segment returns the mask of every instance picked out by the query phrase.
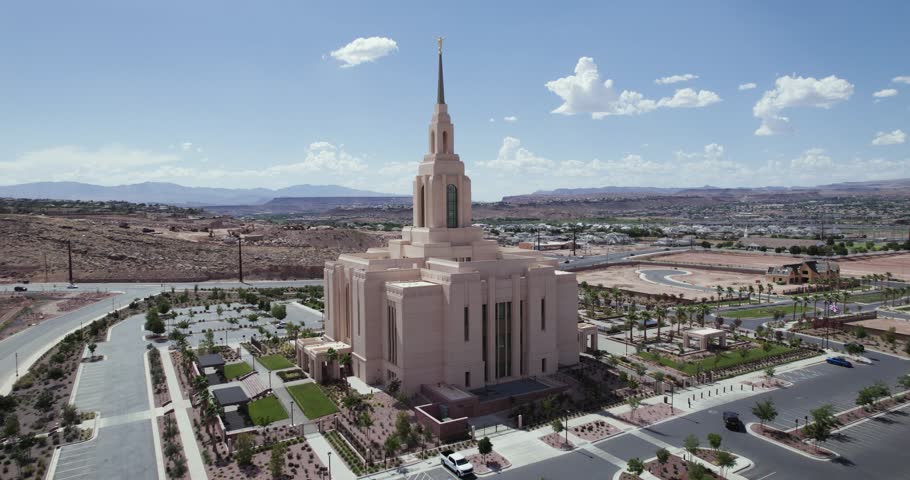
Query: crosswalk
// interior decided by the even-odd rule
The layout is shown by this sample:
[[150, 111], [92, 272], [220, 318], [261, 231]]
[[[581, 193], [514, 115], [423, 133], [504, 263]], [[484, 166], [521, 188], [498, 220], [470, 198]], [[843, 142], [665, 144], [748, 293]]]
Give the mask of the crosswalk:
[[826, 375], [824, 370], [817, 368], [804, 368], [777, 375], [777, 378], [794, 384]]

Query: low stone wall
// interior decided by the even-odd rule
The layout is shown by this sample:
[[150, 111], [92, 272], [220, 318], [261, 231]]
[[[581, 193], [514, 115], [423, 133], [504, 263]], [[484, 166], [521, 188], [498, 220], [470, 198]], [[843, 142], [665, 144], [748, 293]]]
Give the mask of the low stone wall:
[[843, 330], [848, 326], [847, 324], [858, 321], [874, 319], [878, 317], [877, 311], [873, 311], [830, 317], [817, 317], [812, 320], [812, 328], [816, 329], [825, 327]]
[[467, 421], [468, 417], [452, 418], [445, 420], [438, 419], [442, 414], [442, 409], [441, 405], [434, 403], [416, 406], [415, 410], [418, 422], [430, 431], [443, 442], [447, 443], [465, 438], [469, 435], [469, 426]]

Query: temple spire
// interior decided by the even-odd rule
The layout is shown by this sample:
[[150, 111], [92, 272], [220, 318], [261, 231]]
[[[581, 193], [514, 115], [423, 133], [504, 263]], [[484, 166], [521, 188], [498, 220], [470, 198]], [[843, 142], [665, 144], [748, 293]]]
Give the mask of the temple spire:
[[437, 100], [437, 104], [445, 104], [444, 91], [443, 69], [442, 58], [442, 47], [443, 37], [437, 37], [438, 53], [438, 79]]

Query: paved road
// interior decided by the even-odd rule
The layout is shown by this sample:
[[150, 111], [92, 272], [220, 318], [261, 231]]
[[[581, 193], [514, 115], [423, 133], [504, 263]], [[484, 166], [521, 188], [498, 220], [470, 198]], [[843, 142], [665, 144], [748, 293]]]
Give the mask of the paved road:
[[[772, 397], [779, 412], [778, 426], [791, 427], [795, 418], [803, 419], [810, 410], [826, 403], [832, 403], [839, 409], [852, 407], [858, 389], [880, 379], [894, 385], [897, 376], [910, 372], [910, 361], [872, 352], [866, 355], [874, 361], [872, 365], [847, 369], [823, 363], [780, 376], [794, 383], [792, 387], [769, 392], [677, 418], [632, 434], [628, 433], [592, 444], [607, 455], [596, 456], [584, 451], [576, 451], [527, 466], [503, 471], [497, 478], [509, 479], [546, 478], [578, 478], [609, 479], [631, 457], [650, 458], [660, 448], [668, 445], [680, 447], [686, 435], [695, 434], [705, 443], [707, 434], [715, 432], [722, 434], [724, 448], [743, 455], [755, 462], [756, 466], [743, 473], [749, 479], [775, 479], [820, 478], [831, 480], [866, 478], [906, 478], [898, 460], [904, 453], [904, 440], [910, 420], [904, 412], [888, 415], [885, 420], [868, 422], [846, 430], [843, 437], [829, 442], [828, 446], [844, 456], [844, 460], [837, 462], [820, 462], [803, 457], [751, 435], [727, 431], [723, 427], [722, 410], [738, 411], [745, 422], [758, 422], [750, 411], [757, 401]], [[412, 479], [430, 479], [453, 478], [440, 468], [434, 468], [423, 477], [411, 475]]]
[[594, 255], [583, 258], [569, 258], [569, 263], [560, 263], [559, 268], [568, 271], [595, 266], [628, 260], [634, 260], [641, 255], [660, 252], [670, 250], [688, 250], [692, 247], [656, 247], [638, 251], [609, 253], [604, 255]]
[[649, 269], [640, 271], [646, 280], [659, 284], [680, 288], [684, 288], [700, 292], [716, 292], [717, 289], [693, 285], [686, 282], [687, 271], [681, 268], [679, 269]]
[[[258, 282], [243, 284], [236, 282], [219, 282], [160, 284], [105, 283], [93, 284], [80, 284], [78, 291], [102, 291], [119, 292], [111, 299], [92, 304], [29, 328], [10, 337], [0, 341], [0, 394], [9, 393], [15, 378], [16, 360], [17, 352], [20, 373], [24, 371], [46, 351], [68, 333], [108, 313], [115, 307], [123, 307], [136, 298], [142, 298], [172, 288], [178, 290], [191, 289], [196, 285], [207, 288], [229, 288], [257, 286], [269, 287], [321, 285], [323, 280], [305, 280], [299, 281]], [[61, 290], [64, 284], [29, 284], [29, 291]], [[13, 285], [0, 286], [0, 292], [12, 291]]]
[[150, 407], [144, 360], [146, 342], [142, 338], [143, 315], [135, 315], [112, 327], [111, 341], [99, 343], [95, 354], [106, 356], [103, 361], [83, 365], [83, 371], [78, 384], [74, 403], [80, 411], [100, 411], [99, 428], [97, 438], [90, 442], [62, 448], [60, 460], [54, 476], [55, 480], [75, 480], [101, 478], [126, 478], [154, 480], [158, 478], [152, 424], [153, 414]]

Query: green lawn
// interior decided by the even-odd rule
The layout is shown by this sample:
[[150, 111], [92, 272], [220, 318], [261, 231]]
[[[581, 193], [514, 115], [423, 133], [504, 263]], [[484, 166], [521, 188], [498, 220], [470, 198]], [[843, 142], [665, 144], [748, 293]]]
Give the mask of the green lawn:
[[288, 418], [288, 415], [278, 399], [275, 396], [271, 395], [252, 402], [248, 404], [248, 412], [251, 419], [256, 426], [263, 426]]
[[247, 374], [253, 371], [253, 369], [248, 363], [244, 362], [232, 364], [226, 364], [224, 368], [224, 374], [226, 379], [230, 380]]
[[[763, 307], [759, 308], [720, 312], [716, 314], [723, 317], [736, 318], [754, 318], [773, 317], [775, 311], [781, 311], [785, 313], [785, 316], [789, 315], [792, 316], [793, 308], [792, 306], [777, 306], [775, 307]], [[797, 315], [799, 315], [802, 307], [801, 306], [797, 308]]]
[[264, 366], [270, 370], [277, 370], [294, 367], [294, 364], [290, 362], [287, 358], [279, 354], [267, 355], [269, 356], [258, 357], [258, 361]]
[[[663, 356], [660, 357], [660, 363], [665, 366], [680, 370], [689, 375], [695, 375], [698, 371], [698, 364], [701, 364], [701, 371], [705, 372], [710, 370], [724, 368], [734, 366], [743, 363], [794, 350], [793, 348], [788, 347], [781, 345], [773, 345], [770, 351], [766, 352], [760, 347], [750, 349], [745, 357], [741, 356], [738, 351], [728, 352], [723, 355], [717, 364], [715, 364], [715, 357], [709, 357], [696, 362], [686, 362], [683, 364], [678, 364], [672, 360]], [[647, 352], [641, 352], [637, 355], [648, 360], [655, 360], [655, 356], [651, 353]]]
[[314, 419], [337, 412], [337, 408], [316, 384], [310, 383], [289, 386], [287, 389], [289, 393], [308, 419]]

